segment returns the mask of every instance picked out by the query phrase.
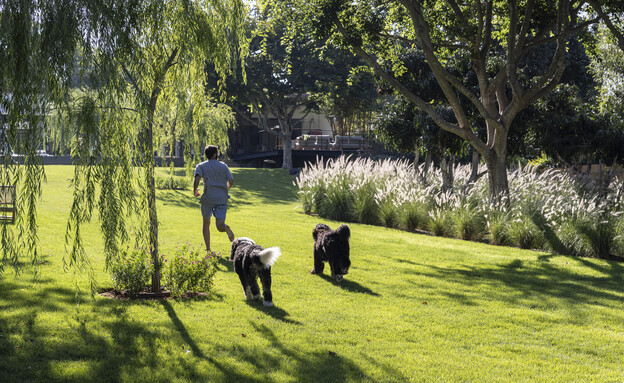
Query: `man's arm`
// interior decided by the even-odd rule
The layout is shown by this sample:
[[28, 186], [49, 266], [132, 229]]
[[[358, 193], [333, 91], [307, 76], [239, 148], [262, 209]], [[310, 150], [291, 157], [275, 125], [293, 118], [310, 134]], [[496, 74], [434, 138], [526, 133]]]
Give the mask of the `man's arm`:
[[200, 195], [199, 190], [198, 192], [199, 182], [201, 177], [197, 174], [196, 173], [194, 180], [193, 186], [194, 196], [199, 197]]
[[229, 190], [234, 184], [234, 180], [228, 180], [227, 183], [227, 189], [229, 192]]

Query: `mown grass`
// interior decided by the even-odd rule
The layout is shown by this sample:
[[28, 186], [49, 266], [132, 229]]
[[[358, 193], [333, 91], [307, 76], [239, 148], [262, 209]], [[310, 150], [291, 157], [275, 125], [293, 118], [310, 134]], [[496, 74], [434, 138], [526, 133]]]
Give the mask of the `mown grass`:
[[[312, 229], [317, 222], [325, 222], [334, 228], [341, 223], [302, 214], [290, 176], [281, 169], [233, 169], [236, 182], [227, 219], [237, 236], [248, 236], [265, 246], [281, 246], [283, 254], [273, 268], [274, 309], [245, 301], [238, 278], [227, 261], [220, 263], [213, 295], [203, 298], [160, 301], [118, 301], [97, 296], [91, 301], [86, 277], [63, 271], [64, 234], [71, 197], [68, 187], [73, 168], [58, 166], [46, 168], [48, 179], [39, 208], [40, 228], [40, 251], [47, 263], [40, 266], [37, 283], [28, 271], [16, 279], [8, 272], [0, 282], [0, 381], [47, 381], [267, 382], [542, 381], [620, 381], [624, 375], [621, 356], [624, 352], [624, 288], [621, 263], [585, 258], [577, 258], [415, 234], [368, 225], [352, 224], [352, 268], [342, 285], [308, 273], [312, 266]], [[161, 243], [165, 254], [182, 242], [201, 245], [201, 215], [191, 191], [166, 190], [157, 192]], [[102, 241], [96, 221], [84, 231], [99, 286], [111, 286], [110, 277], [103, 272]], [[230, 246], [225, 234], [213, 232], [213, 249], [227, 254]]]

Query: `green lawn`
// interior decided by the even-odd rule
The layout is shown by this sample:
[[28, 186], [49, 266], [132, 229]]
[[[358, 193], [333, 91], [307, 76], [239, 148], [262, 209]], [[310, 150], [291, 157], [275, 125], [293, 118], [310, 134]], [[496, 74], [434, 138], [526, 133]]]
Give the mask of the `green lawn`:
[[[351, 268], [342, 285], [308, 273], [312, 266], [312, 228], [321, 221], [335, 228], [341, 223], [305, 215], [299, 210], [291, 175], [280, 169], [232, 169], [236, 181], [227, 220], [237, 236], [248, 236], [264, 247], [280, 246], [283, 254], [272, 269], [275, 308], [264, 308], [261, 302], [246, 303], [238, 278], [227, 261], [220, 264], [213, 294], [207, 298], [159, 301], [119, 301], [100, 297], [90, 298], [86, 276], [63, 270], [64, 234], [71, 198], [68, 179], [72, 176], [72, 167], [54, 166], [45, 168], [48, 178], [40, 205], [40, 251], [47, 263], [40, 266], [37, 284], [29, 271], [17, 279], [8, 271], [0, 282], [0, 382], [29, 381], [89, 381], [314, 382], [495, 381], [620, 382], [624, 379], [624, 303], [623, 264], [593, 259], [583, 259], [420, 235], [361, 224], [351, 224]], [[187, 241], [201, 247], [201, 214], [190, 189], [186, 191], [158, 191], [160, 242], [164, 253]], [[112, 286], [109, 277], [103, 272], [102, 241], [96, 221], [84, 233], [99, 287]], [[213, 229], [213, 250], [229, 254], [227, 236]]]

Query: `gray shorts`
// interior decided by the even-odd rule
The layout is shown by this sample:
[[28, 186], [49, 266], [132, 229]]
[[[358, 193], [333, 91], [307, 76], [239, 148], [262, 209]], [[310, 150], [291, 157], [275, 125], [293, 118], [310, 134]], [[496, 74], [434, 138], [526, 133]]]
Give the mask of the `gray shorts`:
[[226, 218], [227, 204], [219, 204], [215, 205], [200, 203], [202, 215], [206, 220], [210, 220], [211, 216], [214, 216], [215, 218], [225, 220]]

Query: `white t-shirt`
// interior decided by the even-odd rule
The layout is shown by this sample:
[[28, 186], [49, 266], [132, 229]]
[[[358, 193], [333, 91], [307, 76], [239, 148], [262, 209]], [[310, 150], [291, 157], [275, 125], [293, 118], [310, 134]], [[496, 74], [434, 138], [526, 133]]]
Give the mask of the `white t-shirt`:
[[197, 165], [195, 171], [195, 175], [199, 175], [203, 179], [204, 185], [204, 191], [200, 199], [200, 203], [214, 205], [227, 204], [229, 196], [228, 197], [227, 180], [233, 180], [232, 174], [227, 165], [215, 159], [212, 160], [208, 160]]

